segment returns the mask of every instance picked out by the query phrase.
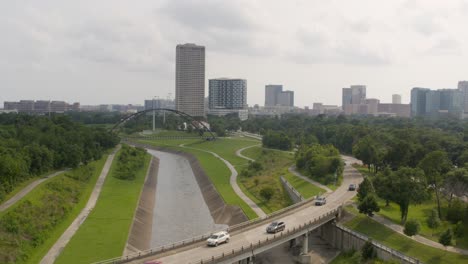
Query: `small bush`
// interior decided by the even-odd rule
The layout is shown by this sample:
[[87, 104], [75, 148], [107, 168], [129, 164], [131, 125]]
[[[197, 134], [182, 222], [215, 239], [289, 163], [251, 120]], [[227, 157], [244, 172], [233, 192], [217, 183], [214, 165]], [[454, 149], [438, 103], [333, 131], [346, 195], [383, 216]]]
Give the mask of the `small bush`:
[[440, 219], [438, 213], [436, 209], [433, 209], [431, 212], [430, 216], [427, 219], [427, 223], [430, 228], [435, 229], [439, 227], [440, 225]]
[[260, 194], [264, 200], [268, 201], [273, 197], [274, 193], [274, 192], [273, 188], [269, 187], [265, 187], [260, 190]]
[[365, 261], [370, 260], [376, 258], [376, 253], [371, 241], [372, 240], [368, 240], [364, 245], [361, 250], [362, 260]]
[[404, 228], [404, 233], [409, 236], [413, 236], [418, 234], [420, 230], [420, 224], [417, 220], [413, 219], [411, 219], [407, 221]]
[[440, 243], [445, 246], [448, 246], [452, 244], [452, 233], [451, 229], [447, 229], [444, 233], [443, 232], [439, 238], [439, 243]]
[[453, 232], [455, 237], [460, 238], [464, 235], [464, 226], [462, 222], [460, 220], [455, 226]]

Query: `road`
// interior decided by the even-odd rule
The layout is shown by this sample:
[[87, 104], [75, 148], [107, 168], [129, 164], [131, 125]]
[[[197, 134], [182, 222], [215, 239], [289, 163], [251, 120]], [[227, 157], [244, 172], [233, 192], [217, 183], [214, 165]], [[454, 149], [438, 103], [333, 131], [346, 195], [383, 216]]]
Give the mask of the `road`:
[[201, 149], [190, 147], [184, 146], [184, 143], [179, 146], [182, 147], [201, 151], [206, 152], [211, 154], [225, 163], [225, 164], [229, 169], [231, 173], [230, 180], [230, 184], [234, 190], [237, 195], [246, 203], [250, 206], [255, 213], [260, 217], [262, 217], [266, 216], [266, 213], [242, 191], [237, 182], [237, 179], [238, 173], [232, 164], [217, 154], [213, 152]]
[[0, 212], [4, 211], [13, 205], [24, 197], [37, 187], [39, 185], [45, 181], [57, 176], [67, 171], [68, 171], [68, 169], [66, 170], [62, 170], [46, 176], [33, 182], [24, 188], [19, 192], [11, 198], [2, 204], [0, 206]]
[[[293, 228], [314, 219], [315, 217], [325, 213], [343, 204], [354, 197], [356, 193], [347, 190], [349, 184], [354, 183], [358, 184], [362, 181], [362, 177], [360, 173], [350, 165], [358, 161], [351, 157], [343, 157], [346, 162], [344, 173], [343, 184], [327, 197], [327, 204], [323, 206], [317, 206], [310, 204], [301, 210], [285, 216], [280, 219], [286, 223], [286, 228]], [[176, 254], [163, 257], [158, 260], [165, 264], [173, 264], [188, 263], [198, 261], [209, 258], [213, 255], [220, 255], [224, 252], [229, 252], [242, 246], [247, 247], [252, 243], [258, 243], [259, 238], [263, 239], [266, 235], [265, 228], [268, 223], [237, 234], [233, 235], [229, 244], [225, 244], [215, 248], [210, 248], [206, 246], [201, 246], [184, 251]], [[132, 263], [141, 263], [144, 261], [140, 260]]]
[[116, 153], [120, 148], [120, 144], [108, 157], [106, 161], [99, 177], [86, 205], [72, 223], [66, 230], [49, 250], [43, 258], [40, 263], [43, 264], [52, 264], [58, 256], [64, 247], [65, 247], [84, 221], [95, 206], [105, 180], [109, 172], [112, 163]]

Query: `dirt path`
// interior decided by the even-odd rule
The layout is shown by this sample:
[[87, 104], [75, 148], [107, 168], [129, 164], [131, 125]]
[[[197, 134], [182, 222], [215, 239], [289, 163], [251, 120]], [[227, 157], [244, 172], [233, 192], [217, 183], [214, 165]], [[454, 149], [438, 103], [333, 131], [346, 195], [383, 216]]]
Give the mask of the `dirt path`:
[[45, 181], [50, 179], [63, 173], [69, 170], [70, 169], [65, 169], [67, 170], [61, 170], [37, 180], [28, 185], [15, 195], [11, 198], [2, 204], [0, 206], [0, 212], [4, 211], [13, 205], [24, 197], [37, 187], [39, 185]]
[[79, 228], [80, 226], [85, 220], [96, 204], [98, 198], [105, 180], [107, 176], [116, 153], [120, 149], [120, 145], [109, 155], [105, 163], [100, 175], [92, 192], [86, 205], [80, 213], [66, 230], [56, 242], [49, 250], [47, 254], [43, 258], [40, 263], [43, 264], [52, 264], [69, 241]]
[[237, 182], [237, 179], [238, 173], [232, 164], [226, 160], [221, 157], [217, 154], [213, 152], [201, 149], [183, 146], [185, 145], [181, 143], [180, 147], [192, 149], [205, 152], [211, 154], [222, 161], [228, 167], [231, 172], [230, 181], [231, 186], [239, 197], [252, 208], [253, 211], [260, 217], [265, 217], [266, 213], [241, 190]]

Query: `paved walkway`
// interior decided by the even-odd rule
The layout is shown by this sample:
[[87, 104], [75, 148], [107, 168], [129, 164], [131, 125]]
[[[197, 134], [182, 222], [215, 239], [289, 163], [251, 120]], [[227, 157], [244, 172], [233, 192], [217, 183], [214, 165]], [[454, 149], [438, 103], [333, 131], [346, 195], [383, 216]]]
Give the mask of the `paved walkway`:
[[266, 213], [241, 190], [237, 183], [237, 179], [238, 173], [232, 164], [226, 160], [221, 157], [217, 154], [213, 152], [201, 149], [183, 146], [185, 145], [181, 143], [180, 147], [192, 149], [201, 151], [209, 153], [224, 162], [231, 172], [230, 181], [230, 183], [235, 192], [243, 201], [249, 205], [256, 214], [260, 217], [265, 217]]
[[297, 170], [295, 165], [294, 165], [288, 168], [289, 172], [290, 172], [296, 176], [316, 186], [325, 190], [327, 192], [325, 193], [330, 193], [334, 191], [332, 190], [328, 187], [303, 175], [299, 172]]
[[254, 145], [242, 148], [236, 151], [236, 154], [237, 156], [253, 162], [254, 161], [256, 160], [253, 159], [248, 157], [241, 154], [242, 152], [243, 151], [247, 149], [259, 146], [261, 146], [261, 144], [258, 144]]
[[52, 264], [69, 241], [79, 228], [80, 226], [86, 219], [96, 204], [98, 198], [105, 180], [107, 176], [116, 153], [120, 147], [119, 145], [109, 156], [106, 161], [99, 177], [86, 205], [80, 213], [66, 230], [56, 242], [49, 250], [47, 254], [43, 258], [39, 264]]
[[4, 211], [13, 205], [20, 200], [34, 189], [43, 182], [54, 177], [59, 175], [70, 169], [65, 169], [67, 170], [62, 170], [46, 176], [33, 182], [24, 188], [19, 192], [11, 198], [2, 204], [0, 206], [0, 212]]

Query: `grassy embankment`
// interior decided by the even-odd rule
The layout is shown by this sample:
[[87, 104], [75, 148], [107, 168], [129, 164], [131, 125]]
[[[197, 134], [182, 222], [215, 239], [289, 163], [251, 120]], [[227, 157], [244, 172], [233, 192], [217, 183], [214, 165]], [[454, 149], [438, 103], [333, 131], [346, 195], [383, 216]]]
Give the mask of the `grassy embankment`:
[[453, 253], [427, 246], [417, 242], [388, 228], [364, 215], [360, 214], [359, 215], [355, 209], [346, 208], [354, 213], [356, 216], [345, 224], [345, 226], [365, 235], [370, 237], [376, 241], [401, 252], [407, 255], [418, 259], [427, 264], [441, 264], [462, 263], [466, 263], [468, 260], [468, 256]]
[[[302, 194], [305, 198], [309, 198], [325, 191], [324, 190], [303, 180], [289, 172], [288, 168], [294, 164], [294, 154], [287, 152], [256, 147], [252, 147], [243, 151], [242, 154], [245, 156], [253, 159], [260, 163], [262, 168], [261, 170], [248, 175], [242, 174], [238, 179], [239, 184], [245, 193], [262, 208], [265, 212], [270, 213], [288, 206], [291, 202], [280, 180], [280, 176], [284, 176], [296, 190]], [[273, 188], [276, 192], [269, 201], [265, 201], [260, 194], [260, 190], [266, 187]]]
[[[188, 153], [193, 154], [198, 160], [213, 184], [227, 205], [228, 204], [238, 206], [241, 208], [249, 219], [253, 219], [257, 218], [256, 213], [240, 198], [237, 195], [230, 184], [230, 171], [223, 162], [209, 153], [194, 149], [178, 147], [181, 144], [185, 144], [189, 147], [204, 149], [208, 150], [214, 148], [219, 155], [227, 159], [229, 159], [223, 155], [227, 146], [243, 143], [248, 146], [248, 144], [252, 144], [252, 141], [239, 142], [238, 140], [232, 141], [226, 138], [227, 139], [219, 139], [215, 141], [207, 141], [196, 139], [161, 140], [140, 140], [140, 142], [156, 146], [160, 146], [182, 151]], [[235, 152], [231, 155], [235, 156]], [[245, 160], [241, 161], [245, 164]]]
[[106, 153], [100, 160], [92, 162], [84, 167], [67, 172], [45, 181], [38, 186], [21, 200], [7, 210], [0, 214], [0, 237], [2, 237], [0, 244], [0, 262], [7, 263], [39, 263], [42, 258], [76, 217], [84, 207], [100, 174], [108, 155]]
[[137, 157], [141, 162], [142, 166], [137, 169], [133, 180], [123, 179], [117, 178], [120, 162], [121, 151], [115, 158], [109, 173], [104, 184], [96, 206], [83, 224], [70, 241], [57, 259], [55, 263], [89, 263], [122, 255], [127, 240], [146, 174], [151, 157], [149, 154], [142, 154]]
[[[427, 238], [437, 242], [442, 233], [449, 228], [454, 229], [455, 225], [454, 224], [442, 219], [438, 228], [432, 230], [428, 225], [427, 220], [430, 215], [432, 210], [437, 208], [435, 197], [420, 204], [410, 204], [408, 214], [408, 219], [416, 219], [421, 224], [421, 228], [419, 234]], [[377, 199], [381, 210], [377, 213], [397, 224], [401, 224], [400, 211], [398, 205], [392, 202], [390, 202], [388, 207], [383, 199]], [[462, 237], [454, 239], [454, 246], [466, 249], [468, 249], [468, 225], [464, 224], [464, 234]], [[372, 178], [372, 174], [363, 166], [353, 166], [357, 169], [364, 175], [368, 175]], [[448, 204], [446, 200], [442, 199], [441, 202], [442, 215], [445, 215], [448, 208]]]

